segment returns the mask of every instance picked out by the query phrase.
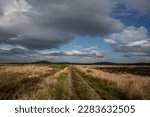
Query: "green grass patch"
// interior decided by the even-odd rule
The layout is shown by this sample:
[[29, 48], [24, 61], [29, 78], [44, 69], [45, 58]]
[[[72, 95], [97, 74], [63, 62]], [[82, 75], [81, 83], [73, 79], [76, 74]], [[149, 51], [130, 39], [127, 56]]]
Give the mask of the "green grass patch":
[[40, 94], [38, 97], [38, 99], [42, 99], [40, 100], [45, 99], [50, 99], [59, 100], [68, 99], [68, 74], [67, 73], [63, 73], [58, 77], [58, 81], [57, 84], [54, 84], [49, 86], [47, 91], [43, 94]]
[[89, 89], [82, 80], [81, 76], [78, 74], [74, 68], [73, 67], [71, 73], [72, 71], [71, 75], [72, 73], [72, 79], [73, 93], [73, 98], [71, 99], [74, 99], [87, 100], [91, 99], [91, 95], [92, 95], [89, 90]]
[[101, 95], [102, 99], [111, 100], [120, 99], [124, 99], [125, 95], [124, 97], [124, 94], [117, 89], [115, 87], [116, 84], [111, 82], [109, 82], [106, 80], [95, 78], [82, 72], [78, 70], [77, 69], [78, 74], [93, 88], [94, 88], [99, 95]]
[[49, 90], [49, 91], [51, 94], [53, 98], [54, 99], [58, 100], [56, 99], [60, 100], [63, 99], [67, 99], [68, 95], [68, 74], [64, 73], [62, 73], [58, 79], [58, 82], [55, 86], [51, 87], [50, 85]]
[[68, 66], [67, 64], [51, 64], [50, 67], [53, 68], [58, 69], [62, 69]]
[[62, 73], [58, 79], [58, 84], [57, 84], [53, 87], [50, 86], [49, 88], [49, 92], [51, 92], [52, 97], [57, 100], [58, 98], [58, 100], [63, 99], [67, 99], [68, 93], [68, 75], [66, 73]]

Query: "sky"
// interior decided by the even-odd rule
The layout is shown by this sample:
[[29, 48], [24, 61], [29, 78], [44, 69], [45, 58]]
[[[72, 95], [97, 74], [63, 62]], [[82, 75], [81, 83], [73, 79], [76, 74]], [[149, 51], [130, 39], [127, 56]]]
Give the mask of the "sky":
[[0, 0], [0, 63], [32, 62], [39, 61], [62, 62], [90, 63], [101, 62], [131, 63], [144, 62], [150, 62], [150, 0]]

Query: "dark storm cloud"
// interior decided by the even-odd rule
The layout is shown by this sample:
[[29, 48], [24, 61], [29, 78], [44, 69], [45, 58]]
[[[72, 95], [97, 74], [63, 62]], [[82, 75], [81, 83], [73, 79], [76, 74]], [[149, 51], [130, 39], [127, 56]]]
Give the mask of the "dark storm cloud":
[[113, 3], [110, 2], [113, 0], [91, 0], [68, 0], [62, 1], [58, 0], [54, 1], [45, 1], [46, 5], [43, 3], [34, 0], [30, 3], [34, 6], [33, 7], [37, 8], [36, 10], [40, 12], [41, 17], [45, 18], [37, 23], [42, 23], [42, 25], [48, 25], [52, 27], [60, 29], [66, 31], [70, 33], [76, 33], [74, 34], [85, 36], [85, 35], [92, 36], [103, 36], [116, 31], [120, 30], [122, 27], [122, 23], [118, 20], [114, 19], [109, 16], [111, 12], [112, 6], [113, 8]]
[[4, 15], [3, 14], [1, 7], [0, 10], [0, 16]]
[[20, 63], [21, 61], [21, 63], [26, 62], [33, 62], [38, 61], [42, 58], [44, 58], [44, 56], [39, 56], [37, 52], [33, 50], [30, 50], [22, 48], [14, 48], [10, 49], [7, 50], [5, 49], [0, 49], [0, 63], [18, 63], [16, 62]]
[[0, 56], [12, 56], [13, 57], [15, 55], [28, 55], [34, 52], [24, 49], [18, 48], [12, 48], [14, 49], [6, 50], [0, 49]]
[[[5, 43], [14, 45], [15, 44], [20, 45], [26, 48], [31, 49], [40, 50], [50, 48], [58, 48], [62, 45], [66, 44], [70, 42], [70, 38], [72, 38], [72, 36], [68, 34], [69, 35], [65, 35], [65, 32], [64, 35], [61, 36], [61, 35], [53, 33], [51, 36], [52, 39], [50, 40], [46, 39], [46, 36], [44, 37], [39, 38], [26, 36], [22, 35], [20, 36], [14, 37], [7, 39], [7, 42]], [[38, 35], [40, 36], [39, 33]]]
[[110, 16], [113, 6], [113, 0], [56, 0], [1, 0], [0, 3], [0, 32], [1, 36], [0, 39], [0, 43], [4, 43], [12, 45], [18, 44], [29, 49], [37, 49], [35, 50], [50, 48], [48, 49], [55, 48], [59, 48], [60, 46], [68, 43], [77, 36], [87, 36], [96, 37], [105, 36], [111, 33], [118, 31], [122, 29], [123, 25], [119, 20], [115, 19]]
[[150, 48], [150, 46], [146, 47], [143, 47], [142, 45], [128, 46], [127, 46], [123, 45], [125, 46], [120, 46], [120, 48], [117, 48], [116, 51], [119, 52], [131, 53], [132, 52], [142, 52], [146, 53], [149, 52]]

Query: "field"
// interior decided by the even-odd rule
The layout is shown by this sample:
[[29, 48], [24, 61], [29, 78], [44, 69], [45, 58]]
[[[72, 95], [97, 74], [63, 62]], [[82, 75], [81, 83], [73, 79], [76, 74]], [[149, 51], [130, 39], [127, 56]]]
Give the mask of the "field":
[[22, 99], [35, 100], [39, 99], [42, 100], [86, 100], [98, 100], [102, 99], [109, 100], [139, 100], [150, 99], [150, 66], [142, 65], [81, 65], [59, 64], [0, 64], [0, 99], [13, 100], [17, 99], [18, 100]]

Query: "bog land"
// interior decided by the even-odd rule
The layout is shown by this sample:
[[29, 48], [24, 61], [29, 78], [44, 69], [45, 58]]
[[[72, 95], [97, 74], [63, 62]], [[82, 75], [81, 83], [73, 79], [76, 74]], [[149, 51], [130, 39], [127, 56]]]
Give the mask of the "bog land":
[[87, 65], [65, 64], [48, 64], [50, 63], [42, 64], [35, 63], [33, 64], [0, 64], [0, 99], [11, 100], [18, 100], [22, 99], [35, 100], [91, 100], [134, 100], [139, 100], [150, 99], [150, 65]]

